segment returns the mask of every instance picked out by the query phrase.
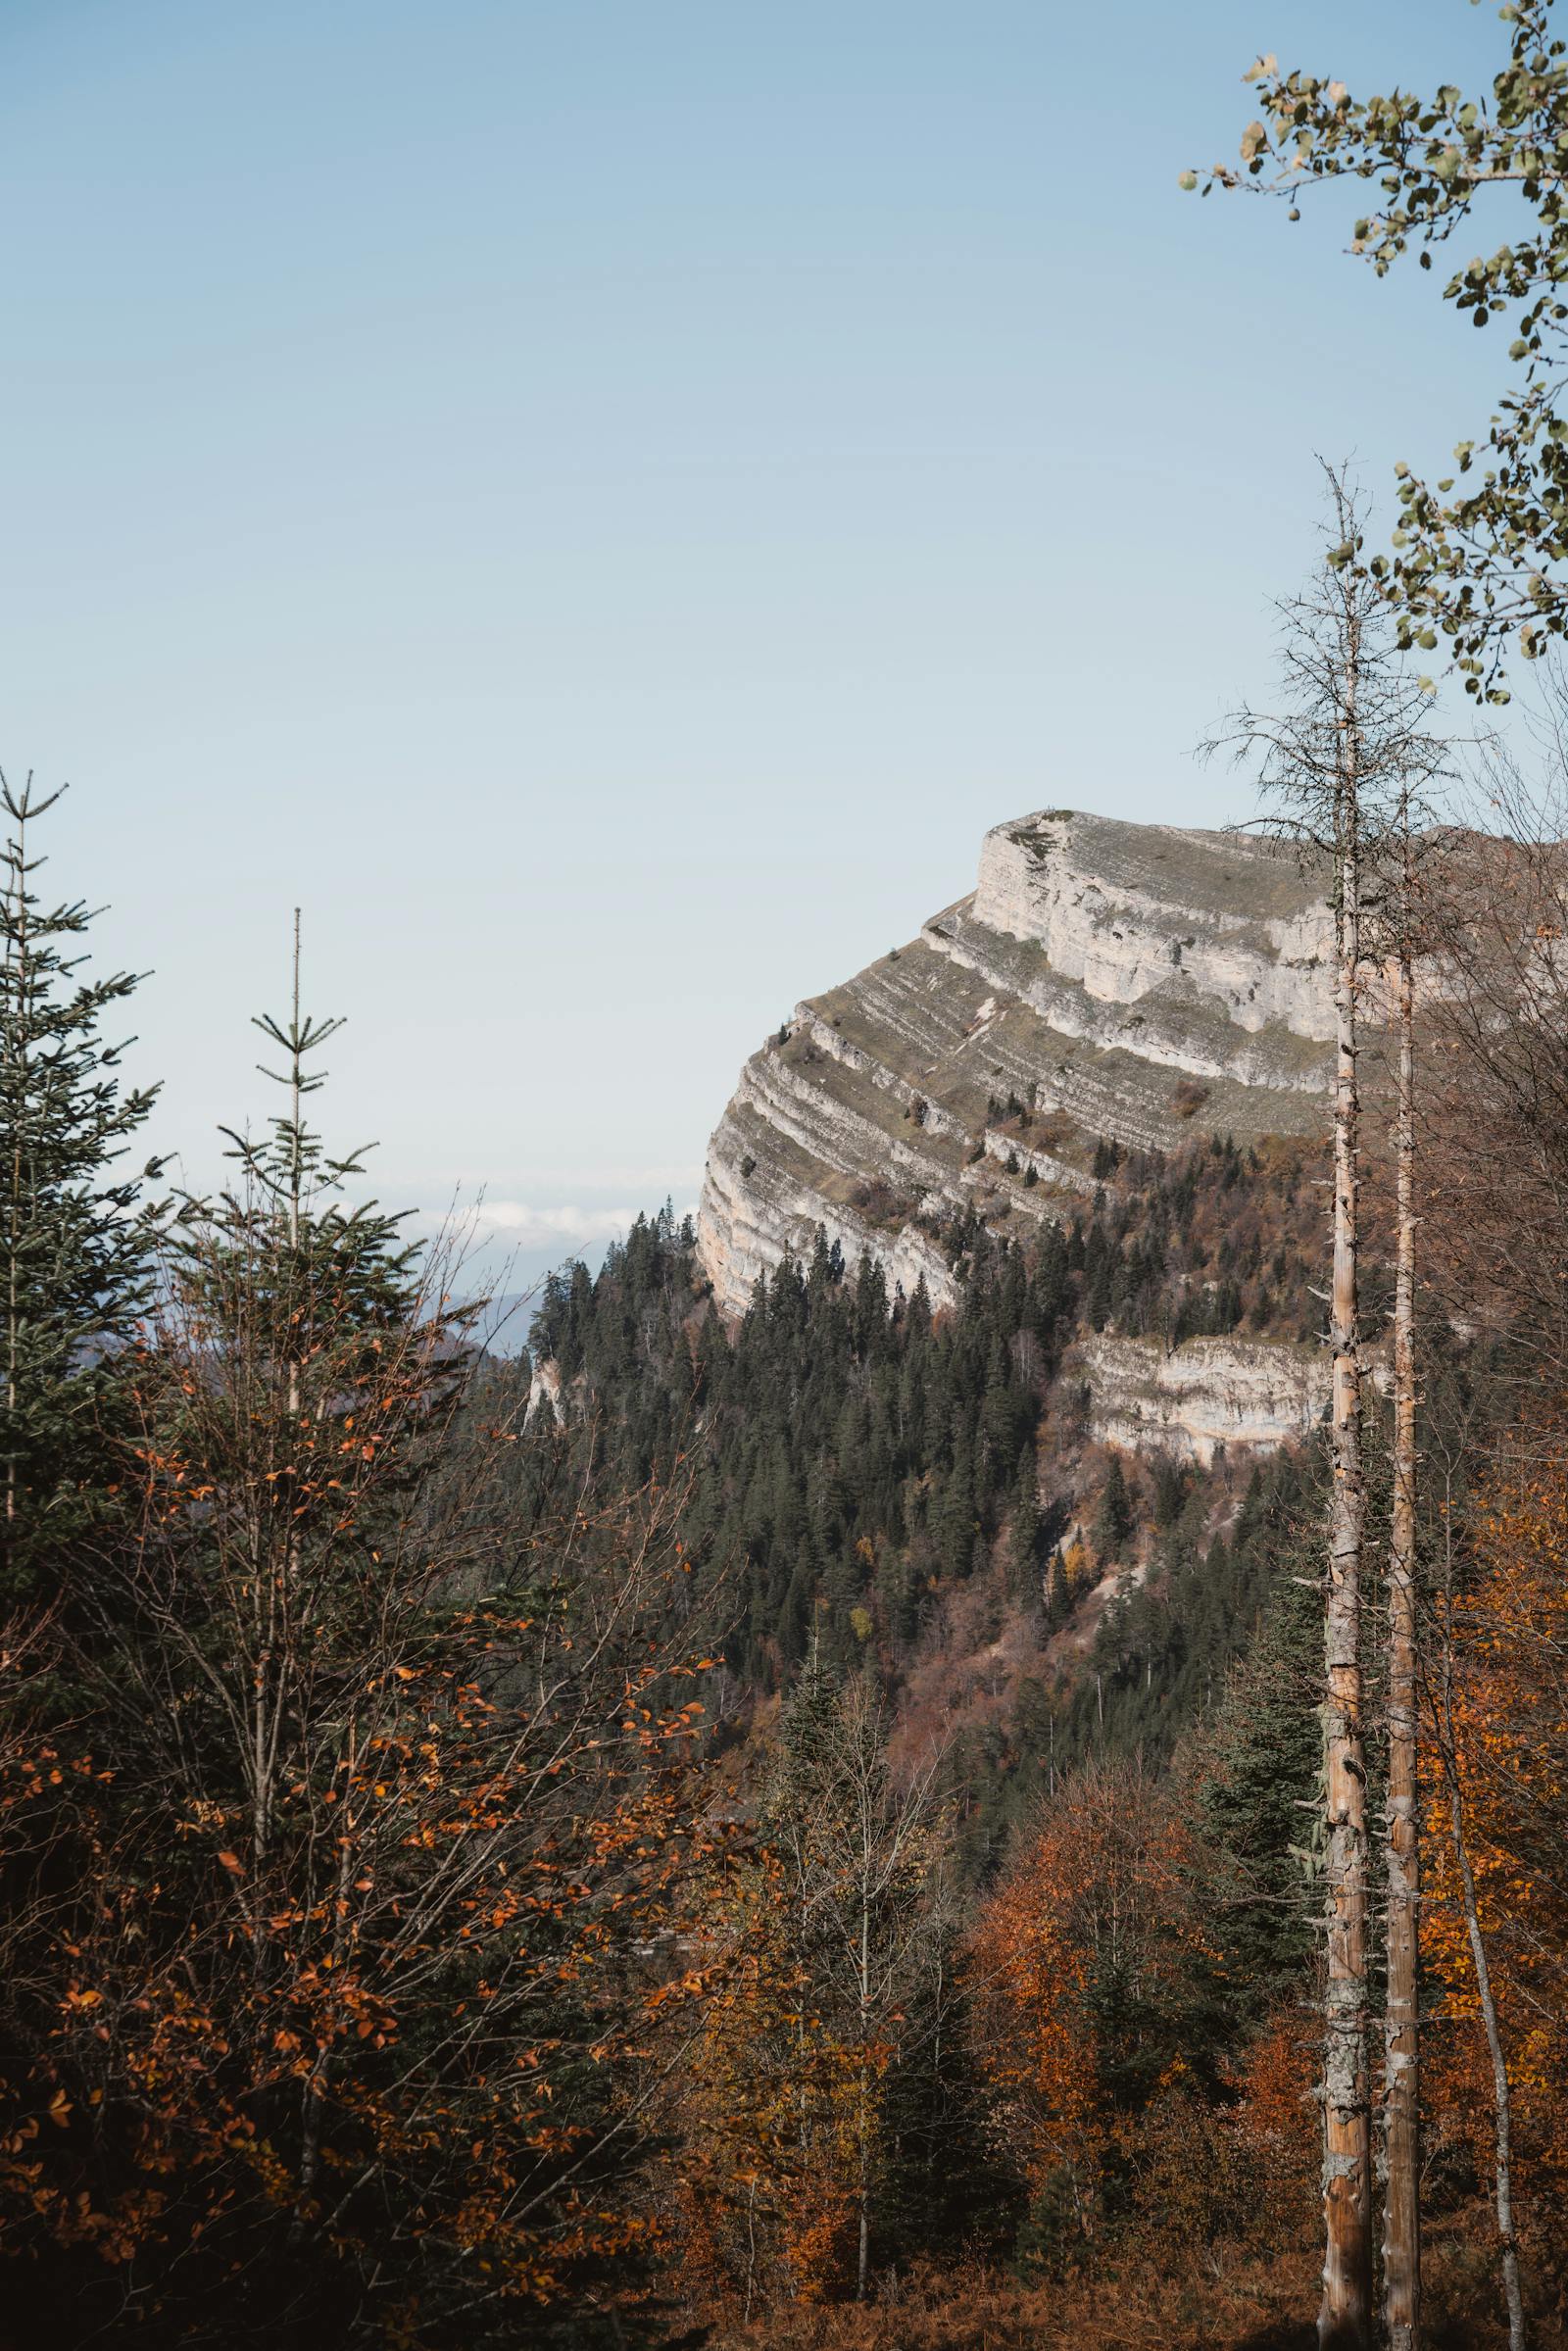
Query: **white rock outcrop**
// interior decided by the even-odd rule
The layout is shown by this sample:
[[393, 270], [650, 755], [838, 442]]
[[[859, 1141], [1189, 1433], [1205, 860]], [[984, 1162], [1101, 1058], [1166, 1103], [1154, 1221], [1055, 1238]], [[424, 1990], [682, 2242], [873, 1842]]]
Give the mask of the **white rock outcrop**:
[[1154, 1342], [1101, 1335], [1083, 1343], [1067, 1375], [1080, 1377], [1089, 1388], [1091, 1432], [1097, 1440], [1134, 1450], [1159, 1450], [1207, 1465], [1220, 1445], [1266, 1449], [1302, 1439], [1322, 1420], [1330, 1399], [1330, 1367], [1323, 1350], [1272, 1341], [1196, 1337], [1171, 1351]]
[[538, 1413], [546, 1407], [559, 1420], [564, 1416], [563, 1384], [559, 1364], [552, 1358], [543, 1358], [533, 1366], [524, 1417], [524, 1426], [532, 1423]]
[[[811, 1251], [819, 1232], [853, 1263], [866, 1253], [908, 1295], [921, 1281], [938, 1308], [956, 1298], [943, 1228], [967, 1214], [1019, 1234], [1084, 1211], [1098, 1139], [1171, 1151], [1200, 1135], [1311, 1135], [1323, 1131], [1332, 1024], [1327, 987], [1331, 918], [1322, 880], [1271, 847], [1237, 836], [1046, 810], [995, 828], [983, 841], [977, 891], [930, 919], [917, 939], [808, 1004], [750, 1059], [710, 1144], [697, 1229], [702, 1262], [726, 1312], [744, 1311], [759, 1274]], [[1318, 1408], [1318, 1365], [1269, 1342], [1194, 1341], [1163, 1361], [1130, 1342], [1099, 1342], [1086, 1359], [1098, 1427], [1115, 1443], [1165, 1445], [1207, 1459], [1218, 1443], [1275, 1444], [1308, 1427]]]
[[1096, 1003], [1132, 1004], [1167, 987], [1175, 974], [1193, 994], [1224, 1005], [1227, 1018], [1243, 1031], [1257, 1032], [1275, 1021], [1298, 1037], [1325, 1044], [1335, 1033], [1325, 975], [1332, 947], [1332, 916], [1321, 887], [1303, 876], [1295, 857], [1248, 836], [1133, 825], [1072, 813], [1045, 811], [993, 828], [983, 843], [972, 918], [989, 929], [1041, 946], [1058, 977], [1079, 983]]
[[733, 1314], [744, 1311], [760, 1275], [771, 1272], [787, 1259], [808, 1260], [820, 1234], [830, 1248], [836, 1244], [850, 1267], [867, 1255], [880, 1264], [889, 1283], [911, 1297], [923, 1280], [934, 1309], [956, 1303], [957, 1288], [946, 1258], [924, 1235], [910, 1226], [879, 1231], [846, 1203], [835, 1202], [784, 1169], [772, 1165], [762, 1173], [744, 1148], [737, 1152], [735, 1129], [727, 1124], [710, 1146], [698, 1220], [698, 1254], [722, 1305]]

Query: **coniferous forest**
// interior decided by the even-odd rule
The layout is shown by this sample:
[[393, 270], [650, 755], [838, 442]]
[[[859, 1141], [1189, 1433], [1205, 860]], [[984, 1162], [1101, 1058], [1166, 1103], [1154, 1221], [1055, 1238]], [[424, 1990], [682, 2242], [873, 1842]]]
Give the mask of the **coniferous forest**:
[[[1278, 698], [1220, 730], [1281, 854], [1324, 880], [1329, 1080], [1310, 1140], [1206, 1132], [1191, 1086], [1179, 1150], [1096, 1139], [1056, 1219], [930, 1213], [922, 1229], [954, 1278], [941, 1303], [828, 1240], [759, 1274], [743, 1311], [722, 1313], [690, 1219], [654, 1203], [597, 1262], [566, 1261], [499, 1340], [460, 1224], [423, 1243], [339, 1131], [330, 1073], [345, 1007], [317, 1008], [300, 944], [259, 1033], [274, 1114], [221, 1129], [223, 1180], [192, 1191], [158, 1153], [159, 1092], [126, 1076], [137, 977], [99, 968], [93, 914], [50, 847], [58, 794], [0, 780], [0, 2345], [376, 2351], [1274, 2351], [1568, 2345], [1568, 676], [1567, 52], [1548, 0], [1514, 0], [1489, 88], [1372, 96], [1259, 57], [1238, 162], [1181, 174], [1189, 191], [1272, 194], [1298, 219], [1323, 185], [1356, 182], [1351, 253], [1382, 277], [1415, 256], [1458, 314], [1512, 328], [1497, 411], [1436, 481], [1400, 466], [1387, 534], [1345, 467], [1326, 467], [1319, 560], [1281, 612]], [[1097, 1344], [1275, 1346], [1324, 1374], [1323, 1413], [1278, 1444], [1135, 1443], [1096, 1390]], [[1504, 190], [1506, 243], [1458, 266], [1442, 249]], [[1457, 685], [1477, 724], [1445, 732], [1431, 668]], [[1528, 663], [1537, 723], [1492, 733]], [[986, 1118], [1016, 1142], [1034, 1109], [1008, 1096]], [[904, 1212], [891, 1186], [858, 1204], [880, 1231]]]

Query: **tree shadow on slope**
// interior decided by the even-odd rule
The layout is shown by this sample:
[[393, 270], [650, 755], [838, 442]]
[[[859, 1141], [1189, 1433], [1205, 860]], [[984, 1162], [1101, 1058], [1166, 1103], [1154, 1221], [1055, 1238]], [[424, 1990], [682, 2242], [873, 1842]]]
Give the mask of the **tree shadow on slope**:
[[1235, 2351], [1315, 2351], [1317, 2336], [1315, 2326], [1305, 2322], [1276, 2322], [1250, 2333], [1236, 2344]]

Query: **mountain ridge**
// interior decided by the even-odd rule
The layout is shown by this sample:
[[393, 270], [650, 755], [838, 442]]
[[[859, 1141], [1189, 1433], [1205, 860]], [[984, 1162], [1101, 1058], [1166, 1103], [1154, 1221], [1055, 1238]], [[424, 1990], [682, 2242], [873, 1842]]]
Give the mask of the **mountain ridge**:
[[[1193, 827], [1135, 825], [1082, 811], [1046, 809], [992, 827], [982, 842], [976, 887], [849, 982], [807, 1001], [750, 1059], [710, 1145], [697, 1226], [699, 1257], [723, 1312], [744, 1312], [760, 1276], [809, 1256], [819, 1234], [851, 1263], [869, 1257], [894, 1289], [955, 1307], [963, 1243], [979, 1228], [1024, 1240], [1081, 1216], [1098, 1192], [1105, 1145], [1171, 1154], [1207, 1131], [1249, 1143], [1281, 1136], [1306, 1144], [1324, 1133], [1333, 1019], [1328, 977], [1333, 927], [1324, 875], [1269, 842]], [[1260, 1339], [1244, 1354], [1212, 1341], [1173, 1370], [1157, 1343], [1130, 1342], [1087, 1368], [1105, 1436], [1206, 1457], [1217, 1442], [1270, 1446], [1309, 1428], [1322, 1408], [1324, 1369], [1312, 1352]]]

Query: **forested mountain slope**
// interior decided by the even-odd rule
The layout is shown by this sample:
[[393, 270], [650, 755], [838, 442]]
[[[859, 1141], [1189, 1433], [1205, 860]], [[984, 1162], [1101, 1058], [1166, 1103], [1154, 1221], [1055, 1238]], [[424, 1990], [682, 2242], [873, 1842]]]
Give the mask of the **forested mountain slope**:
[[[1083, 1136], [1071, 1184], [1039, 1177], [1040, 1108], [1011, 1094], [986, 1107], [1003, 1175], [1053, 1212], [1015, 1215], [980, 1195], [919, 1231], [940, 1249], [941, 1295], [820, 1228], [728, 1301], [671, 1211], [545, 1288], [523, 1360], [491, 1359], [444, 1262], [403, 1249], [395, 1217], [341, 1198], [355, 1170], [300, 1119], [327, 1035], [298, 1007], [266, 1023], [292, 1103], [219, 1200], [127, 1228], [118, 1187], [97, 1197], [104, 1238], [136, 1244], [92, 1323], [51, 1286], [82, 1208], [65, 1152], [35, 1187], [12, 1309], [84, 1336], [138, 1318], [135, 1343], [53, 1358], [120, 1418], [19, 1475], [17, 1527], [55, 1580], [18, 1602], [0, 1766], [8, 1885], [0, 2183], [20, 2341], [137, 2340], [167, 2351], [298, 2341], [571, 2351], [793, 2351], [1133, 2339], [1287, 2345], [1256, 2330], [1310, 2291], [1319, 2132], [1313, 2119], [1325, 1449], [1316, 1440], [1325, 1150], [1315, 1135], [1232, 1137], [1181, 1119], [1175, 1148]], [[1495, 1747], [1501, 1778], [1480, 1782], [1481, 1883], [1521, 2068], [1518, 2148], [1543, 2293], [1553, 2291], [1564, 1940], [1549, 1889], [1510, 1943], [1497, 1890], [1558, 1876], [1561, 1490], [1540, 1475], [1471, 1506], [1466, 1460], [1500, 1454], [1487, 1325], [1424, 1307], [1422, 1549], [1447, 1615], [1444, 1772]], [[1451, 2233], [1451, 2310], [1486, 2182], [1485, 2082], [1462, 1916], [1440, 1837], [1433, 1876], [1427, 2211]], [[104, 1102], [86, 1000], [52, 1016], [84, 1029], [61, 1133], [90, 1158]], [[1365, 1382], [1369, 1523], [1389, 1524], [1388, 1413]], [[1360, 1642], [1369, 1708], [1387, 1713], [1372, 1543]], [[1362, 1768], [1370, 1812], [1393, 1808], [1386, 1745], [1370, 1740]], [[47, 1540], [60, 1471], [94, 1508]], [[11, 1003], [46, 1001], [32, 927]], [[1381, 1251], [1361, 1294], [1369, 1335], [1387, 1306]], [[34, 1376], [36, 1427], [69, 1425]]]
[[720, 1715], [745, 1724], [813, 1657], [836, 1674], [868, 1667], [897, 1709], [897, 1739], [917, 1754], [941, 1744], [972, 1795], [972, 1860], [983, 1868], [1046, 1776], [1103, 1746], [1164, 1754], [1245, 1641], [1259, 1605], [1263, 1507], [1293, 1487], [1327, 1395], [1320, 1313], [1305, 1285], [1321, 1226], [1320, 1159], [1331, 1017], [1324, 973], [1331, 920], [1321, 872], [1247, 836], [1131, 825], [1056, 809], [996, 827], [983, 842], [977, 889], [846, 987], [803, 1004], [752, 1060], [712, 1141], [696, 1230], [642, 1223], [594, 1282], [583, 1268], [549, 1284], [531, 1333], [532, 1434], [555, 1422], [554, 1452], [532, 1445], [530, 1476], [580, 1474], [588, 1450], [630, 1478], [689, 1479], [685, 1517], [694, 1574], [723, 1622]]
[[949, 1235], [956, 1304], [936, 1312], [922, 1284], [906, 1299], [869, 1256], [852, 1266], [820, 1234], [808, 1259], [759, 1277], [744, 1314], [721, 1317], [688, 1226], [642, 1220], [595, 1280], [581, 1267], [549, 1283], [534, 1320], [530, 1357], [491, 1375], [500, 1387], [529, 1379], [534, 1402], [519, 1470], [541, 1493], [566, 1490], [592, 1460], [620, 1479], [689, 1486], [682, 1516], [695, 1590], [712, 1609], [724, 1667], [709, 1701], [729, 1732], [743, 1731], [811, 1657], [836, 1676], [868, 1668], [896, 1709], [896, 1740], [914, 1756], [942, 1747], [967, 1792], [969, 1861], [983, 1871], [1050, 1778], [1092, 1751], [1122, 1749], [1157, 1759], [1218, 1688], [1258, 1616], [1273, 1535], [1308, 1473], [1298, 1452], [1245, 1444], [1199, 1462], [1185, 1445], [1161, 1445], [1145, 1456], [1102, 1441], [1095, 1381], [1117, 1352], [1207, 1347], [1284, 1356], [1305, 1353], [1316, 1317], [1305, 1273], [1319, 1209], [1309, 1150], [1278, 1143], [1245, 1149], [1215, 1138], [1168, 1158], [1101, 1145], [1092, 1195], [1068, 1224], [1043, 1223], [1016, 1241], [971, 1217]]

